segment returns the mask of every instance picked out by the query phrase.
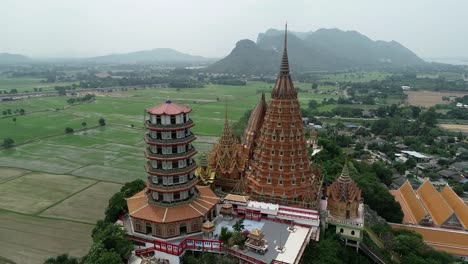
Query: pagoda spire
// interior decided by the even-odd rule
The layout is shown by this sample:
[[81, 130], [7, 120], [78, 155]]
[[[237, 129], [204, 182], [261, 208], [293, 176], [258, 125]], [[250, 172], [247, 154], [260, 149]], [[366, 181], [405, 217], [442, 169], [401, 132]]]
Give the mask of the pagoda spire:
[[346, 157], [345, 163], [343, 167], [342, 172], [338, 180], [341, 182], [347, 182], [352, 181], [352, 180], [349, 174], [348, 163], [348, 161]]
[[290, 75], [289, 74], [289, 63], [287, 51], [287, 23], [285, 24], [284, 41], [284, 46], [282, 58], [280, 70], [280, 76]]

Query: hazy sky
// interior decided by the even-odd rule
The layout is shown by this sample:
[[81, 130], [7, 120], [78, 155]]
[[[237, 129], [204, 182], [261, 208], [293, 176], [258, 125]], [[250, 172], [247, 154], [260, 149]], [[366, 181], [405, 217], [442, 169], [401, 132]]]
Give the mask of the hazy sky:
[[468, 56], [468, 1], [464, 0], [384, 0], [315, 0], [305, 1], [283, 0], [256, 1], [252, 0], [169, 0], [165, 1], [153, 0], [0, 0], [0, 52], [10, 52], [43, 57], [78, 56], [92, 56], [156, 48], [169, 47], [188, 53], [212, 57], [222, 57], [230, 52], [238, 40], [247, 38], [255, 41], [258, 33], [263, 32], [269, 28], [282, 28], [286, 19], [292, 31], [308, 31], [320, 28], [336, 28], [359, 31], [372, 39], [395, 40], [408, 47], [421, 57]]

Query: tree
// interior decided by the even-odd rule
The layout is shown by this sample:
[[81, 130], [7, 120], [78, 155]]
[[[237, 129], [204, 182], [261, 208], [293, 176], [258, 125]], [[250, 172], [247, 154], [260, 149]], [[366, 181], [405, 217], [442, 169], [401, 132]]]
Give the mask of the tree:
[[104, 243], [98, 242], [93, 244], [88, 254], [84, 259], [84, 264], [122, 264], [124, 263], [122, 259], [120, 258], [119, 254], [114, 251], [110, 250], [107, 250], [103, 244]]
[[71, 257], [67, 254], [63, 254], [56, 257], [52, 257], [47, 259], [44, 263], [45, 264], [77, 264], [79, 263], [77, 258], [73, 257]]
[[316, 90], [317, 88], [318, 90], [318, 84], [317, 83], [313, 83], [312, 85], [312, 89]]
[[456, 184], [458, 185], [453, 186], [453, 190], [457, 195], [462, 196], [463, 196], [463, 186], [460, 184]]
[[17, 118], [15, 117], [13, 117], [12, 120], [15, 124], [16, 126]]
[[131, 241], [128, 237], [126, 231], [123, 230], [118, 226], [114, 224], [101, 220], [96, 223], [95, 228], [93, 228], [92, 233], [93, 243], [102, 243], [105, 249], [111, 251], [115, 251], [120, 257], [123, 260], [130, 255], [133, 249], [133, 245]]
[[105, 126], [106, 124], [106, 122], [104, 118], [102, 117], [101, 117], [98, 122], [99, 122], [100, 127], [101, 126]]
[[74, 133], [74, 129], [69, 127], [66, 127], [65, 129], [65, 133], [69, 134]]
[[15, 142], [12, 138], [4, 138], [2, 146], [5, 148], [10, 148], [14, 146]]
[[122, 187], [120, 191], [116, 193], [110, 198], [108, 206], [105, 212], [105, 221], [111, 222], [113, 223], [118, 220], [121, 215], [128, 211], [127, 204], [125, 198], [131, 197], [145, 188], [145, 184], [143, 180], [139, 179], [127, 183]]
[[20, 115], [24, 115], [25, 114], [25, 110], [24, 109], [20, 109], [19, 111]]
[[244, 223], [244, 219], [241, 219], [237, 221], [236, 222], [233, 226], [234, 227], [232, 227], [234, 231], [239, 232], [240, 232], [245, 229]]
[[82, 122], [81, 124], [84, 130], [85, 127], [86, 129], [87, 123], [86, 122]]
[[227, 227], [222, 227], [221, 230], [219, 237], [219, 241], [220, 240], [225, 244], [227, 245], [229, 240], [233, 234], [233, 233], [229, 231]]

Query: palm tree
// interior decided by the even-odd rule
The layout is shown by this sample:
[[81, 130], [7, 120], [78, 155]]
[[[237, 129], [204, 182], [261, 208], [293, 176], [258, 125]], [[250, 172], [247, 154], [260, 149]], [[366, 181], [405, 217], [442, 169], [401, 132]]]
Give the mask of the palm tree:
[[233, 226], [233, 228], [232, 226], [233, 230], [238, 231], [236, 232], [240, 232], [245, 229], [244, 223], [244, 219], [241, 219], [237, 221], [236, 222]]

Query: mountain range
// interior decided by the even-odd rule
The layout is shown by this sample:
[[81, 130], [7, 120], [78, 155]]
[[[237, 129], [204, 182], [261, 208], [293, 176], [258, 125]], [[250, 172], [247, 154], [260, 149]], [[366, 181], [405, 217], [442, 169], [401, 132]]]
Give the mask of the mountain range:
[[23, 55], [18, 54], [4, 53], [0, 53], [0, 64], [21, 64], [30, 63], [31, 61], [31, 59], [30, 58]]
[[[356, 31], [344, 31], [337, 29], [320, 29], [314, 32], [288, 32], [288, 53], [290, 60], [291, 70], [297, 72], [333, 70], [341, 70], [353, 68], [366, 68], [386, 66], [393, 66], [397, 67], [424, 64], [425, 62], [414, 53], [396, 41], [374, 41]], [[229, 55], [209, 66], [206, 70], [212, 72], [221, 72], [239, 74], [259, 74], [276, 73], [279, 68], [279, 64], [284, 44], [284, 31], [270, 29], [258, 35], [256, 42], [246, 39], [238, 41], [235, 47]]]
[[168, 48], [158, 48], [150, 50], [138, 51], [129, 53], [115, 54], [90, 58], [85, 60], [89, 62], [100, 63], [118, 63], [123, 64], [146, 63], [153, 63], [176, 62], [191, 62], [195, 63], [200, 62], [213, 62], [215, 59], [205, 58], [206, 57], [192, 55], [180, 52], [176, 50]]

